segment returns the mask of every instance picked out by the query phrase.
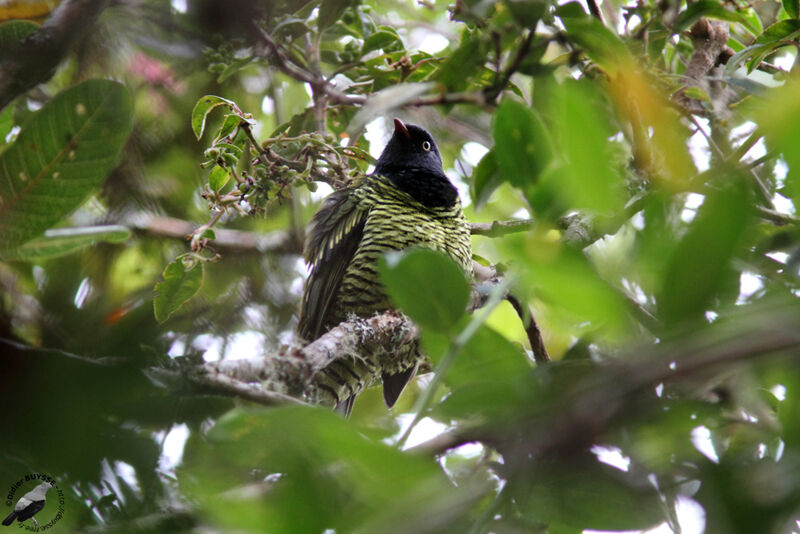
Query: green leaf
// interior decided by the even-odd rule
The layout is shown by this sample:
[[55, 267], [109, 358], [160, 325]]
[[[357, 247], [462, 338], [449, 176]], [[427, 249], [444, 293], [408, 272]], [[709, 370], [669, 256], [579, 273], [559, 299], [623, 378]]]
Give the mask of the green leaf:
[[164, 280], [157, 283], [154, 289], [156, 293], [154, 300], [154, 311], [157, 321], [164, 322], [187, 301], [197, 293], [203, 283], [203, 270], [201, 262], [187, 260], [183, 258], [178, 258], [167, 265], [163, 273]]
[[702, 18], [712, 18], [741, 24], [747, 28], [755, 34], [758, 34], [758, 28], [749, 17], [745, 16], [738, 12], [729, 10], [716, 0], [700, 0], [689, 5], [685, 11], [680, 14], [675, 24], [674, 31], [679, 32], [683, 31], [689, 28], [696, 22]]
[[8, 256], [8, 259], [32, 260], [50, 258], [65, 255], [80, 249], [100, 242], [115, 243], [121, 243], [130, 238], [131, 232], [127, 227], [116, 225], [105, 225], [99, 226], [60, 228], [45, 231], [44, 236], [33, 240], [14, 250], [12, 255]]
[[789, 17], [793, 19], [797, 19], [800, 14], [800, 8], [798, 0], [782, 0], [782, 4], [784, 9], [789, 16]]
[[754, 44], [747, 47], [733, 55], [729, 60], [726, 66], [726, 72], [730, 74], [735, 71], [743, 60], [749, 57], [752, 57], [748, 64], [748, 73], [755, 69], [767, 55], [773, 52], [777, 48], [788, 45], [787, 41], [794, 39], [800, 35], [800, 20], [793, 19], [778, 22], [768, 27], [755, 41]]
[[358, 111], [347, 126], [348, 135], [352, 138], [356, 138], [369, 121], [380, 115], [385, 114], [389, 111], [400, 107], [426, 93], [433, 87], [433, 83], [403, 83], [390, 86], [370, 95], [366, 102]]
[[631, 59], [629, 51], [618, 37], [601, 22], [594, 17], [587, 16], [581, 5], [576, 2], [569, 2], [558, 7], [555, 13], [562, 21], [570, 38], [580, 45], [592, 59], [608, 70], [613, 70], [625, 60], [623, 66], [627, 67]]
[[449, 332], [465, 313], [469, 297], [469, 287], [462, 270], [452, 259], [438, 252], [426, 249], [414, 249], [406, 252], [386, 254], [379, 267], [380, 280], [384, 284], [392, 302], [396, 305], [422, 327], [441, 332]]
[[437, 73], [436, 79], [446, 87], [450, 92], [463, 90], [468, 86], [470, 78], [475, 73], [478, 66], [483, 64], [485, 59], [482, 41], [478, 35], [465, 32], [460, 45], [441, 66]]
[[35, 32], [39, 29], [39, 25], [34, 22], [25, 20], [11, 20], [0, 24], [0, 59], [11, 56], [18, 51], [21, 46], [21, 42], [27, 37]]
[[669, 261], [664, 277], [660, 294], [657, 299], [661, 319], [666, 323], [673, 324], [683, 321], [701, 318], [729, 277], [736, 275], [728, 269], [747, 224], [751, 208], [743, 178], [731, 173], [724, 178], [731, 184], [720, 190], [709, 192], [691, 224], [688, 231], [678, 244]]
[[191, 119], [191, 123], [193, 131], [198, 140], [202, 137], [204, 130], [207, 117], [209, 113], [219, 106], [227, 106], [232, 112], [237, 109], [235, 103], [227, 99], [213, 95], [206, 95], [199, 99], [192, 112]]
[[536, 520], [562, 525], [576, 529], [587, 529], [607, 531], [634, 530], [644, 530], [663, 521], [663, 513], [658, 495], [654, 488], [648, 484], [636, 483], [629, 474], [589, 458], [579, 459], [572, 456], [569, 461], [556, 462], [552, 464], [543, 463], [529, 476], [523, 478], [529, 486], [519, 492], [518, 502], [524, 515]]
[[476, 211], [484, 206], [488, 201], [492, 194], [503, 182], [502, 176], [499, 172], [494, 152], [490, 149], [484, 156], [478, 164], [473, 173], [473, 182], [474, 186], [473, 193]]
[[365, 40], [360, 54], [364, 55], [372, 51], [380, 49], [387, 53], [404, 50], [404, 46], [399, 36], [393, 28], [381, 26]]
[[13, 106], [7, 106], [4, 110], [0, 111], [0, 148], [5, 144], [5, 138], [10, 132], [13, 127], [14, 123], [13, 116]]
[[531, 191], [540, 174], [553, 158], [553, 146], [545, 127], [535, 110], [519, 102], [507, 99], [502, 102], [495, 113], [492, 131], [494, 139], [493, 151], [499, 172], [504, 179], [527, 194]]
[[526, 356], [521, 346], [513, 344], [505, 337], [486, 325], [482, 325], [464, 346], [462, 351], [452, 364], [445, 377], [446, 382], [453, 386], [486, 381], [506, 383], [510, 384], [513, 380], [529, 371], [530, 367]]
[[233, 114], [228, 114], [223, 118], [223, 122], [218, 131], [215, 140], [220, 140], [230, 136], [243, 121], [239, 115], [232, 113]]
[[228, 182], [230, 178], [230, 173], [224, 168], [218, 165], [215, 165], [212, 170], [209, 176], [209, 187], [214, 191], [220, 191]]
[[351, 4], [351, 0], [323, 0], [320, 6], [319, 11], [317, 25], [320, 32], [337, 22], [346, 8]]
[[40, 235], [82, 204], [115, 166], [132, 128], [132, 116], [130, 95], [125, 87], [118, 83], [105, 80], [89, 80], [60, 93], [30, 118], [24, 125], [16, 141], [0, 154], [0, 251], [8, 251]]
[[603, 113], [604, 103], [601, 97], [591, 84], [569, 81], [563, 84], [558, 94], [559, 108], [554, 126], [558, 133], [558, 141], [563, 159], [563, 166], [559, 169], [561, 180], [558, 191], [565, 197], [567, 206], [571, 208], [584, 209], [598, 213], [612, 213], [621, 208], [623, 203], [623, 186], [620, 175], [614, 167], [612, 158], [609, 152], [608, 138], [613, 135], [609, 117]]

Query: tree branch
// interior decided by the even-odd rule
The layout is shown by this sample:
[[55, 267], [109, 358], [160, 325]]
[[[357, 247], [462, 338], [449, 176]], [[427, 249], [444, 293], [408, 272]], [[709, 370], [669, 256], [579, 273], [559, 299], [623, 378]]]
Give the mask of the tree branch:
[[496, 221], [489, 223], [469, 223], [470, 229], [472, 235], [480, 235], [490, 237], [501, 237], [507, 234], [528, 231], [534, 226], [534, 219], [524, 219], [522, 220]]
[[[246, 252], [263, 253], [267, 252], [300, 254], [302, 250], [302, 243], [293, 238], [289, 232], [279, 231], [268, 233], [260, 233], [218, 228], [214, 230], [216, 237], [213, 246], [238, 252]], [[129, 224], [137, 230], [151, 235], [185, 240], [197, 229], [198, 225], [184, 220], [169, 217], [140, 214], [133, 217]]]
[[0, 110], [17, 97], [37, 85], [50, 79], [63, 58], [67, 55], [75, 43], [87, 33], [107, 4], [108, 0], [64, 0], [38, 30], [22, 41], [13, 54], [3, 54], [0, 58]]

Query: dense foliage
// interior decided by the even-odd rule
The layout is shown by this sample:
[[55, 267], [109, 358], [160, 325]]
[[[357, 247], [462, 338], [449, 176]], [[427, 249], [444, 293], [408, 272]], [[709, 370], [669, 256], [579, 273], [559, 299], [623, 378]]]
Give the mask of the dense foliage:
[[[5, 406], [0, 442], [0, 488], [31, 472], [56, 479], [66, 501], [54, 531], [361, 532], [580, 532], [585, 529], [705, 532], [794, 532], [800, 519], [800, 229], [795, 209], [800, 201], [800, 84], [797, 79], [800, 24], [797, 0], [578, 2], [539, 0], [442, 0], [118, 1], [82, 20], [93, 29], [68, 36], [88, 2], [65, 0], [42, 24], [14, 19], [0, 25], [0, 112], [0, 378]], [[476, 260], [501, 274], [484, 307], [467, 314], [468, 282], [435, 254], [417, 252], [385, 262], [380, 271], [394, 300], [417, 322], [433, 372], [418, 379], [388, 413], [376, 387], [359, 396], [351, 420], [310, 405], [267, 406], [192, 382], [190, 372], [206, 360], [274, 357], [291, 339], [305, 268], [299, 257], [305, 225], [326, 194], [368, 171], [390, 132], [393, 115], [432, 131], [470, 221], [501, 224], [476, 226], [472, 240]], [[523, 313], [530, 307], [552, 361], [535, 363], [531, 321], [521, 321], [513, 304]], [[14, 2], [0, 12], [6, 19], [27, 13]], [[45, 524], [56, 512], [50, 505], [38, 515]]]

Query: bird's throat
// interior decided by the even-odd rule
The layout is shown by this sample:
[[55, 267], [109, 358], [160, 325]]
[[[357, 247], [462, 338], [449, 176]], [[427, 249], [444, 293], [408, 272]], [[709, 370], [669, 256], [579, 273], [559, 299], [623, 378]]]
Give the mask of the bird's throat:
[[430, 208], [450, 208], [458, 201], [458, 192], [446, 176], [440, 172], [433, 172], [427, 169], [408, 167], [401, 169], [394, 169], [390, 168], [381, 169], [381, 174], [389, 178], [398, 189], [407, 193], [420, 203]]

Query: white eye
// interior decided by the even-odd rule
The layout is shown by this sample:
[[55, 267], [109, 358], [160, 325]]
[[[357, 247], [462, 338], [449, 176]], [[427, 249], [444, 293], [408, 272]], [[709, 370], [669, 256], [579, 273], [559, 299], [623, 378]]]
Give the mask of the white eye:
[[422, 144], [422, 148], [426, 151], [430, 151], [431, 149], [431, 143], [427, 141], [424, 141]]

